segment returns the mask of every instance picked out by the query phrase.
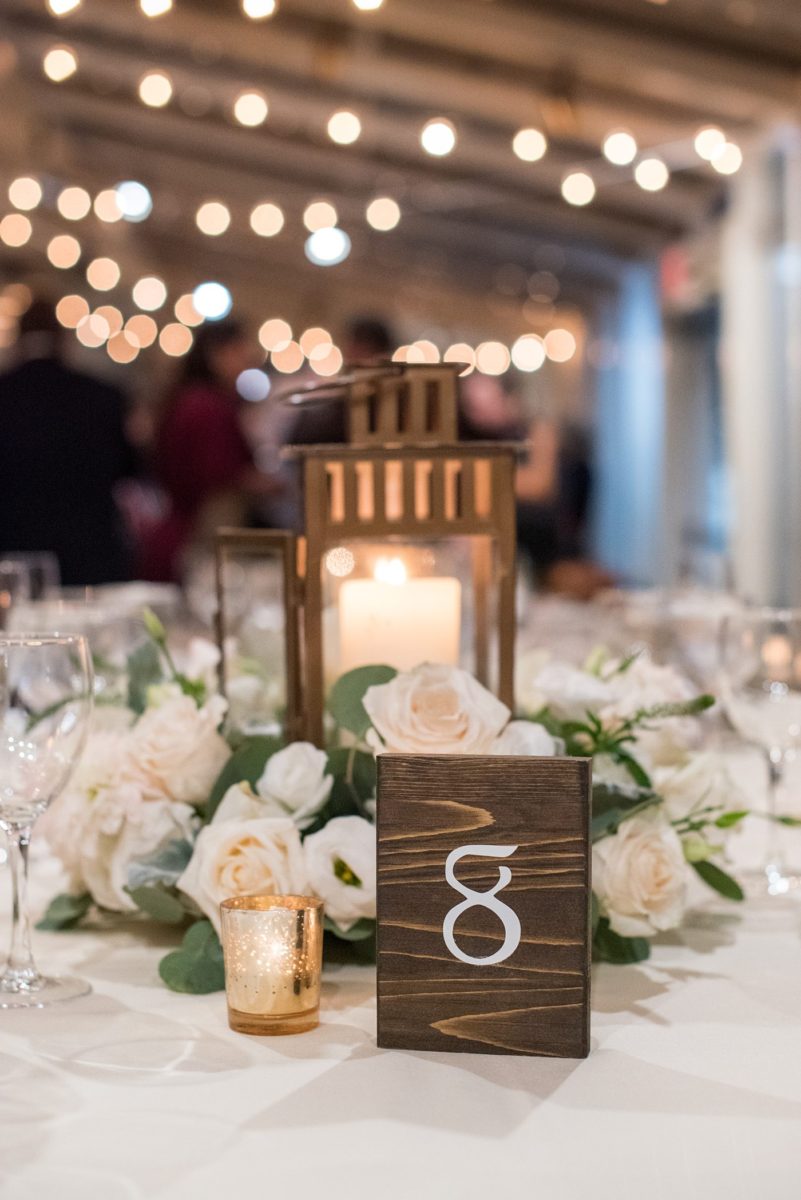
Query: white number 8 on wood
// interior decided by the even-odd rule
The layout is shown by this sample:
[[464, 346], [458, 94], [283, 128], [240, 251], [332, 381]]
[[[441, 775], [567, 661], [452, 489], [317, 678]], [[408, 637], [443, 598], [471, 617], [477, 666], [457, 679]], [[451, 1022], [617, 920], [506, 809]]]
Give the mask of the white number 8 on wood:
[[[466, 845], [453, 850], [448, 856], [445, 866], [445, 876], [449, 885], [464, 896], [465, 900], [452, 908], [446, 916], [443, 925], [443, 938], [448, 949], [455, 958], [470, 965], [484, 966], [502, 962], [511, 956], [518, 947], [521, 939], [521, 926], [517, 914], [506, 904], [497, 898], [497, 894], [511, 882], [512, 872], [507, 865], [499, 865], [499, 881], [487, 892], [476, 892], [458, 880], [454, 873], [455, 866], [463, 858], [469, 855], [492, 858], [507, 858], [516, 852], [519, 846]], [[498, 950], [486, 957], [475, 957], [465, 954], [456, 943], [454, 936], [454, 927], [460, 916], [473, 907], [484, 907], [494, 913], [502, 923], [505, 934], [504, 942]]]

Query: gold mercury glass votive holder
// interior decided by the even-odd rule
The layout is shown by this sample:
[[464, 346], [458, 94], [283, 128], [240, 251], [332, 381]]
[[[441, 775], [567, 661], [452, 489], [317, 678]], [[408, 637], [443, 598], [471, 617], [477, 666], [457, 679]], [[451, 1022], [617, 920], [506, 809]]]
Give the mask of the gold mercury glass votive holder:
[[222, 938], [229, 1023], [232, 1029], [245, 1034], [282, 1035], [308, 1031], [318, 1026], [322, 963], [323, 929], [323, 903], [316, 898], [300, 896], [255, 895], [224, 900], [221, 905]]

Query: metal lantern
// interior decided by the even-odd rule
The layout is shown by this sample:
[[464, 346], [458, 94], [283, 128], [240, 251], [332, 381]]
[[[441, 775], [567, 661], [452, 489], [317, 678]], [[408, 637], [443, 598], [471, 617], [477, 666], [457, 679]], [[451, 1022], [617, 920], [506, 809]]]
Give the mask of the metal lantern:
[[[288, 452], [300, 462], [303, 484], [304, 533], [292, 553], [298, 572], [297, 589], [287, 589], [287, 628], [294, 622], [293, 644], [298, 646], [298, 684], [287, 689], [287, 726], [322, 745], [326, 691], [338, 676], [348, 669], [380, 661], [404, 670], [426, 660], [462, 664], [512, 707], [515, 627], [515, 527], [514, 474], [516, 447], [511, 443], [458, 441], [457, 434], [456, 365], [394, 365], [361, 369], [341, 380], [295, 393], [289, 401], [300, 408], [334, 398], [345, 405], [346, 443], [291, 447]], [[230, 532], [221, 538], [221, 546], [231, 545]], [[253, 534], [267, 545], [271, 534]], [[221, 607], [225, 590], [220, 572]]]

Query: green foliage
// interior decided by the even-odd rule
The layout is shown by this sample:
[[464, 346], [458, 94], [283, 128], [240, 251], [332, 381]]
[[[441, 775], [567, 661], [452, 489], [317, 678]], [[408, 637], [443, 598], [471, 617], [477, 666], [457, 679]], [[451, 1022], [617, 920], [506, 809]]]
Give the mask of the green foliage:
[[89, 893], [83, 893], [78, 895], [64, 894], [57, 895], [50, 903], [44, 917], [38, 922], [36, 927], [41, 930], [58, 931], [68, 930], [77, 926], [92, 906], [92, 899]]
[[222, 948], [215, 929], [208, 920], [201, 920], [192, 925], [185, 934], [181, 948], [167, 955], [159, 964], [159, 974], [165, 984], [173, 991], [194, 994], [205, 994], [222, 990], [225, 982]]
[[163, 673], [159, 648], [153, 641], [144, 642], [131, 653], [128, 659], [128, 706], [137, 714], [143, 713], [147, 705], [147, 694], [150, 687], [163, 681]]
[[341, 747], [329, 751], [327, 770], [333, 777], [333, 783], [328, 802], [317, 818], [313, 827], [306, 832], [313, 832], [322, 827], [334, 817], [354, 815], [366, 816], [365, 803], [376, 795], [376, 763], [373, 755], [352, 747]]
[[148, 858], [134, 862], [129, 866], [127, 886], [131, 890], [159, 883], [169, 887], [175, 884], [189, 863], [193, 850], [192, 844], [187, 839], [174, 839]]
[[264, 771], [267, 761], [274, 753], [282, 748], [283, 744], [279, 738], [260, 735], [246, 738], [234, 752], [223, 768], [214, 785], [204, 812], [205, 821], [210, 822], [223, 798], [229, 788], [244, 781], [254, 787]]
[[714, 890], [726, 898], [733, 901], [743, 901], [744, 893], [738, 882], [715, 864], [709, 861], [692, 862], [693, 868], [705, 883]]
[[323, 921], [325, 930], [342, 940], [350, 942], [358, 942], [366, 940], [375, 934], [376, 926], [375, 920], [368, 918], [361, 918], [346, 931], [342, 930], [333, 920], [326, 916]]
[[593, 786], [592, 795], [591, 835], [593, 842], [616, 833], [622, 822], [661, 802], [661, 797], [650, 791], [620, 788], [609, 784], [598, 783]]
[[736, 810], [722, 813], [714, 822], [715, 827], [722, 829], [728, 829], [733, 827], [738, 824], [749, 815], [749, 810]]
[[181, 924], [185, 917], [186, 911], [182, 902], [177, 895], [160, 882], [149, 885], [145, 885], [134, 888], [127, 887], [125, 890], [140, 910], [156, 921], [167, 924]]
[[328, 698], [328, 709], [339, 727], [349, 731], [362, 739], [369, 728], [371, 723], [363, 704], [363, 699], [369, 687], [384, 684], [396, 677], [397, 671], [392, 667], [381, 665], [372, 665], [354, 669], [341, 676], [334, 685]]
[[146, 631], [154, 643], [159, 644], [165, 644], [167, 637], [166, 629], [161, 621], [153, 611], [149, 607], [145, 607], [142, 614], [143, 623]]
[[623, 937], [611, 929], [608, 918], [600, 917], [593, 938], [592, 951], [594, 960], [617, 965], [633, 964], [648, 959], [650, 955], [650, 944], [648, 939], [640, 937]]

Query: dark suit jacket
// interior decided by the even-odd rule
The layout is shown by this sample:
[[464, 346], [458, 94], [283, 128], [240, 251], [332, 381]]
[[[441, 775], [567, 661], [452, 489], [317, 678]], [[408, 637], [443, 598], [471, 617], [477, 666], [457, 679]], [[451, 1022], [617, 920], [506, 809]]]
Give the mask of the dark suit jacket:
[[0, 558], [4, 552], [49, 551], [58, 557], [64, 584], [81, 586], [128, 578], [129, 558], [122, 522], [112, 494], [116, 482], [133, 471], [133, 454], [124, 432], [125, 399], [118, 389], [70, 369], [53, 358], [36, 358], [0, 375]]

